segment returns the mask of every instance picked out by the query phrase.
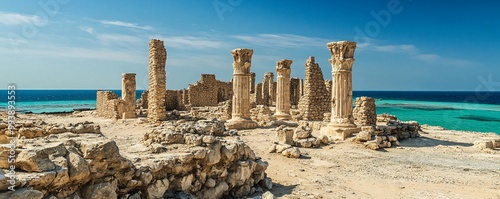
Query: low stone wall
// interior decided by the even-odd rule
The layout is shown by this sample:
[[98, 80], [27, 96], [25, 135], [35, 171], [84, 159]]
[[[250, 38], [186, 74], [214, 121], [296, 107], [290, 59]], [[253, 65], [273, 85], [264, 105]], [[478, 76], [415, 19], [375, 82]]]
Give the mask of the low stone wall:
[[117, 95], [114, 92], [110, 91], [97, 91], [96, 106], [96, 111], [98, 116], [101, 117], [113, 119], [121, 119], [124, 112], [124, 108], [125, 102], [121, 99], [119, 99]]
[[375, 126], [377, 122], [377, 118], [375, 101], [374, 98], [366, 97], [357, 97], [355, 101], [355, 107], [353, 111], [353, 115], [355, 120], [356, 125], [367, 126]]

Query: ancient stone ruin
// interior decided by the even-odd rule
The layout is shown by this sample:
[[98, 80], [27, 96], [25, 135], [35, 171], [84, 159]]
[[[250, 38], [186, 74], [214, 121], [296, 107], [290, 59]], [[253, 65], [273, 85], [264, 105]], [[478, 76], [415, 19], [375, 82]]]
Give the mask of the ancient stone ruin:
[[127, 73], [122, 74], [122, 96], [120, 99], [113, 91], [97, 91], [96, 104], [96, 112], [99, 117], [114, 119], [120, 119], [135, 118], [136, 116], [136, 79], [135, 74]]
[[315, 62], [315, 58], [311, 56], [307, 60], [305, 66], [306, 67], [305, 72], [304, 95], [300, 98], [298, 106], [302, 118], [302, 120], [317, 121], [322, 121], [325, 112], [329, 112], [330, 108], [330, 95], [327, 90], [324, 82], [323, 74], [319, 65]]
[[290, 103], [293, 108], [297, 108], [300, 98], [303, 94], [303, 80], [299, 78], [295, 77], [290, 79]]
[[166, 93], [166, 72], [165, 68], [166, 64], [167, 54], [163, 41], [152, 39], [149, 43], [149, 73], [148, 96], [148, 118], [152, 121], [160, 121], [165, 119], [166, 115], [165, 99]]
[[277, 81], [276, 107], [274, 116], [278, 119], [285, 120], [291, 120], [290, 109], [291, 106], [290, 101], [290, 75], [291, 71], [290, 67], [293, 61], [291, 60], [282, 59], [276, 63]]
[[352, 66], [354, 62], [354, 53], [356, 46], [356, 42], [344, 41], [332, 42], [327, 44], [328, 49], [330, 50], [331, 56], [330, 62], [332, 66], [332, 74], [331, 119], [327, 127], [322, 128], [321, 130], [323, 134], [334, 137], [338, 139], [344, 139], [354, 132], [358, 132], [359, 128], [354, 123], [354, 118], [352, 114]]
[[355, 120], [355, 124], [362, 126], [375, 126], [377, 122], [377, 118], [375, 100], [376, 99], [364, 96], [356, 98], [355, 103], [355, 107], [353, 111], [353, 115]]
[[200, 80], [194, 84], [189, 85], [188, 91], [189, 101], [189, 105], [192, 107], [216, 106], [221, 102], [226, 101], [231, 99], [232, 95], [232, 90], [233, 90], [231, 82], [223, 82], [215, 79], [215, 75], [211, 74], [202, 74]]
[[250, 119], [250, 85], [249, 85], [251, 77], [250, 70], [251, 64], [251, 60], [253, 53], [253, 49], [235, 49], [231, 52], [234, 59], [233, 66], [233, 87], [232, 110], [232, 119], [228, 120], [226, 124], [227, 128], [232, 129], [246, 129], [253, 128], [257, 127], [257, 123]]

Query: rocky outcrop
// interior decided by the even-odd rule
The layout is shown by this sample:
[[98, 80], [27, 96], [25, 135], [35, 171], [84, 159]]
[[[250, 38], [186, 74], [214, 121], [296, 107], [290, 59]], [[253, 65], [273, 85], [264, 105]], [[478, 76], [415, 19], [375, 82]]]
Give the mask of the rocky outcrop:
[[[14, 164], [7, 162], [8, 158], [1, 158], [0, 168], [7, 170], [0, 170], [0, 198], [163, 198], [169, 197], [204, 198], [242, 197], [256, 191], [268, 189], [271, 180], [266, 176], [267, 162], [257, 157], [251, 148], [233, 136], [224, 137], [224, 135], [235, 135], [236, 131], [226, 131], [222, 122], [214, 120], [203, 120], [196, 122], [179, 122], [175, 125], [164, 125], [146, 134], [144, 138], [144, 143], [157, 151], [143, 154], [144, 158], [137, 158], [132, 161], [122, 156], [115, 142], [105, 137], [100, 133], [81, 133], [86, 130], [73, 130], [50, 134], [36, 133], [38, 137], [22, 139], [15, 150], [16, 160]], [[9, 154], [10, 149], [8, 145], [1, 145], [2, 156]], [[53, 125], [44, 124], [37, 126], [43, 133]], [[11, 176], [15, 181], [15, 193], [9, 190]], [[61, 125], [79, 129], [78, 125]], [[13, 174], [9, 172], [12, 166], [16, 167]], [[89, 129], [91, 124], [81, 124]], [[94, 130], [100, 128], [94, 125]]]

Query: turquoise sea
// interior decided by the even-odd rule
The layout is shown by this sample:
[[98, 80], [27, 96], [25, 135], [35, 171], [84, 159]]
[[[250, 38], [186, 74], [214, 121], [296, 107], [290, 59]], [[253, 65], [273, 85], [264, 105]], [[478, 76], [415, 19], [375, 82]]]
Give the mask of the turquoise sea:
[[[442, 92], [410, 91], [354, 91], [354, 97], [367, 96], [375, 98], [377, 106], [377, 114], [388, 113], [396, 116], [402, 121], [414, 120], [422, 124], [441, 126], [448, 129], [483, 132], [494, 132], [500, 135], [500, 92]], [[66, 112], [76, 109], [95, 109], [96, 90], [17, 90], [15, 94], [17, 111], [37, 113]], [[7, 103], [7, 90], [0, 90], [0, 111], [6, 111]], [[137, 97], [138, 99], [143, 91], [137, 91]], [[120, 90], [113, 91], [120, 96]]]

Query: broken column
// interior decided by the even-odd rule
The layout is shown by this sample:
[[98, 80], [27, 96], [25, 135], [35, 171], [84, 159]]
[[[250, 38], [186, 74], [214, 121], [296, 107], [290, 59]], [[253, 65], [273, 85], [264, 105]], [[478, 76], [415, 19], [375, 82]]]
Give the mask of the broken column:
[[274, 115], [277, 119], [284, 120], [291, 120], [290, 109], [290, 77], [292, 60], [282, 59], [276, 63], [277, 81], [276, 107], [276, 110]]
[[375, 100], [374, 98], [362, 96], [363, 97], [360, 97], [356, 98], [355, 103], [356, 105], [353, 111], [353, 116], [355, 120], [355, 124], [363, 126], [376, 126], [377, 119], [376, 108]]
[[344, 41], [340, 41], [338, 42], [332, 42], [327, 44], [327, 46], [330, 51], [332, 57], [329, 60], [332, 66], [332, 77], [331, 116], [330, 123], [321, 129], [322, 133], [328, 136], [344, 140], [346, 137], [355, 132], [359, 132], [359, 128], [354, 123], [352, 104], [352, 66], [355, 60], [353, 58], [356, 46], [356, 42]]
[[274, 74], [271, 72], [265, 72], [262, 81], [262, 100], [263, 104], [261, 105], [272, 106], [274, 89], [273, 85], [274, 83]]
[[250, 119], [250, 83], [251, 73], [250, 75], [251, 60], [253, 53], [253, 49], [233, 49], [232, 54], [234, 59], [233, 66], [233, 89], [232, 112], [232, 119], [227, 121], [226, 126], [229, 129], [248, 129], [257, 127], [257, 123]]
[[148, 118], [152, 121], [160, 121], [166, 119], [166, 108], [165, 104], [166, 88], [166, 74], [165, 67], [167, 56], [163, 41], [155, 39], [152, 39], [149, 44], [149, 66], [148, 105]]
[[124, 119], [131, 118], [135, 118], [136, 116], [135, 107], [136, 109], [136, 74], [130, 73], [123, 73], [122, 76], [122, 99], [124, 102], [124, 110], [122, 118]]

